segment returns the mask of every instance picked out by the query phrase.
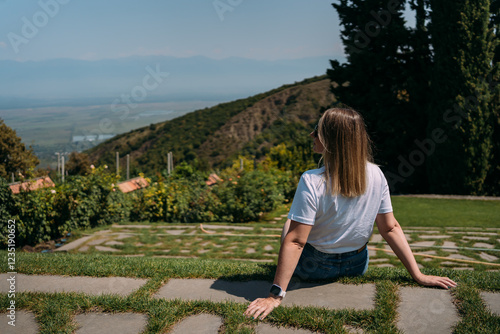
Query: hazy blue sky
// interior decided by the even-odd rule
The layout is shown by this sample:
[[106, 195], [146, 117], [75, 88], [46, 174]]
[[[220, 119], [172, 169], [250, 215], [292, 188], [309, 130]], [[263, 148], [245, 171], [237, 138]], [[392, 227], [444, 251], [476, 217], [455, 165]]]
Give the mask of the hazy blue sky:
[[99, 0], [0, 0], [0, 60], [10, 59], [23, 61], [65, 58], [92, 60], [140, 55], [166, 55], [180, 57], [202, 55], [218, 59], [234, 56], [264, 60], [290, 59], [317, 56], [342, 57], [343, 51], [340, 41], [340, 30], [338, 16], [330, 1], [309, 0]]

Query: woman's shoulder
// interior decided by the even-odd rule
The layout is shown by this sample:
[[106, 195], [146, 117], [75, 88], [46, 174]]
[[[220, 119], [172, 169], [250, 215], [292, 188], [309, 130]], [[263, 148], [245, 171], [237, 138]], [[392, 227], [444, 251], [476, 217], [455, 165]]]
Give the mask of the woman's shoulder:
[[369, 162], [367, 166], [368, 172], [369, 177], [373, 180], [378, 180], [379, 183], [385, 183], [386, 181], [385, 175], [384, 174], [379, 165]]
[[324, 179], [324, 175], [325, 169], [324, 167], [320, 167], [322, 168], [308, 170], [303, 173], [301, 177], [305, 180], [311, 182], [316, 182], [323, 181]]
[[376, 164], [371, 162], [368, 162], [367, 165], [369, 171], [384, 175], [383, 174], [383, 173], [379, 166], [379, 165]]
[[324, 174], [325, 170], [325, 167], [320, 167], [322, 168], [313, 169], [305, 171], [302, 175], [305, 176], [309, 175], [314, 176], [320, 175]]

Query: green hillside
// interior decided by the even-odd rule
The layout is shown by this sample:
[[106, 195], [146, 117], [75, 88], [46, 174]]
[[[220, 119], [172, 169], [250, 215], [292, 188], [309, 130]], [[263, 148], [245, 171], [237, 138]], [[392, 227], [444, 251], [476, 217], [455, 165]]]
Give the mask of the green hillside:
[[[173, 152], [174, 164], [186, 162], [203, 170], [223, 167], [240, 154], [251, 155], [258, 158], [269, 152], [269, 148], [280, 143], [299, 143], [307, 139], [307, 133], [319, 117], [320, 112], [332, 104], [336, 100], [330, 90], [331, 82], [325, 75], [282, 87], [244, 99], [242, 99], [195, 111], [170, 121], [150, 125], [115, 137], [87, 151], [94, 163], [114, 165], [115, 152], [119, 152], [123, 160], [126, 154], [130, 154], [133, 174], [137, 172], [152, 173], [167, 169], [167, 153]], [[124, 160], [120, 164], [124, 166]]]

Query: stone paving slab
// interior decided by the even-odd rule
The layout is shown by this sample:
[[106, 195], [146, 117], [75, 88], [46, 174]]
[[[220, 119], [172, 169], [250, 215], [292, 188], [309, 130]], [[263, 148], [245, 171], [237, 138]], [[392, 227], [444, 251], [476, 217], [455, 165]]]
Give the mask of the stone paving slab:
[[[49, 293], [56, 292], [78, 292], [91, 295], [112, 294], [117, 294], [123, 296], [128, 295], [143, 286], [147, 281], [147, 279], [141, 279], [121, 277], [96, 277], [74, 276], [38, 275], [34, 275], [16, 274], [16, 292], [24, 292], [28, 291], [35, 292], [45, 292]], [[5, 293], [9, 291], [9, 283], [7, 280], [12, 275], [6, 274], [0, 274], [0, 292]]]
[[104, 244], [110, 246], [117, 245], [124, 245], [124, 243], [119, 241], [113, 241], [115, 240], [107, 242]]
[[94, 233], [94, 234], [98, 235], [105, 234], [112, 232], [112, 230], [108, 229], [106, 230], [101, 230]]
[[[291, 328], [283, 327], [278, 327], [274, 326], [264, 323], [259, 323], [255, 328], [255, 333], [258, 334], [313, 334], [318, 332], [314, 332], [304, 329]], [[350, 334], [362, 334], [365, 332], [361, 329], [350, 326], [344, 326], [345, 331]]]
[[384, 241], [383, 237], [379, 234], [375, 233], [373, 233], [370, 239], [370, 242], [375, 243], [384, 242]]
[[169, 333], [174, 334], [185, 334], [189, 333], [204, 334], [217, 334], [220, 328], [223, 324], [223, 319], [218, 316], [207, 314], [200, 314], [191, 316], [183, 320], [179, 323], [175, 325]]
[[32, 312], [23, 310], [16, 310], [15, 315], [15, 326], [9, 325], [8, 322], [12, 320], [9, 319], [5, 313], [0, 313], [0, 333], [5, 334], [35, 334], [39, 333], [39, 327]]
[[435, 241], [418, 241], [420, 242], [415, 242], [410, 244], [410, 246], [428, 247], [430, 247], [435, 245]]
[[88, 245], [99, 245], [103, 243], [109, 239], [107, 238], [102, 238], [100, 239], [96, 239], [91, 241], [86, 244]]
[[397, 324], [398, 328], [409, 334], [438, 334], [451, 333], [451, 329], [460, 320], [457, 312], [452, 302], [452, 298], [450, 292], [446, 290], [442, 290], [426, 288], [402, 287], [400, 290], [401, 301], [397, 309], [399, 316]]
[[473, 261], [477, 261], [476, 259], [466, 256], [459, 254], [452, 254], [448, 256], [448, 258], [462, 260]]
[[[422, 234], [420, 233], [435, 234], [440, 233], [440, 231], [438, 230], [421, 230], [422, 228], [420, 229], [420, 231], [418, 227], [414, 227], [412, 228], [404, 229], [404, 232], [407, 233], [417, 233]], [[413, 230], [416, 229], [418, 230]], [[425, 229], [424, 227], [423, 229]]]
[[474, 240], [487, 241], [491, 239], [488, 237], [484, 237], [468, 236], [464, 236], [463, 239], [472, 240]]
[[203, 228], [206, 229], [225, 229], [242, 230], [253, 230], [253, 227], [241, 226], [222, 225], [203, 225]]
[[255, 330], [256, 334], [312, 334], [315, 333], [308, 330], [291, 328], [279, 327], [271, 326], [271, 325], [264, 323], [260, 323], [256, 326]]
[[96, 251], [97, 250], [107, 252], [105, 251], [112, 252], [117, 252], [121, 251], [115, 248], [103, 246], [95, 246]]
[[73, 241], [54, 250], [57, 251], [68, 251], [79, 247], [92, 238], [94, 236], [86, 236]]
[[475, 248], [481, 248], [494, 249], [494, 245], [486, 243], [480, 242], [478, 243], [476, 243], [472, 246]]
[[[235, 282], [222, 280], [200, 279], [171, 279], [153, 296], [156, 298], [194, 300], [209, 300], [214, 302], [231, 301], [242, 303], [246, 303], [260, 297], [268, 296], [271, 283], [266, 281]], [[310, 306], [323, 307], [333, 309], [339, 309], [352, 308], [358, 310], [367, 310], [374, 309], [375, 285], [373, 284], [354, 285], [335, 283], [324, 284], [304, 283], [300, 282], [287, 292], [287, 296], [283, 301], [282, 306], [289, 306], [293, 305], [302, 306]], [[188, 295], [185, 291], [189, 291]]]
[[498, 260], [498, 257], [482, 252], [479, 255], [482, 259], [488, 261], [488, 262], [492, 262]]
[[420, 238], [425, 239], [440, 239], [449, 238], [452, 236], [448, 235], [420, 235]]
[[74, 319], [78, 326], [77, 330], [74, 332], [77, 334], [135, 334], [142, 333], [146, 328], [148, 321], [147, 315], [135, 313], [86, 313], [84, 314], [75, 315]]
[[472, 232], [468, 231], [465, 231], [461, 232], [446, 232], [452, 234], [469, 235], [482, 235], [497, 236], [498, 234], [499, 233], [489, 232], [484, 232], [476, 231]]
[[183, 234], [186, 230], [176, 229], [178, 230], [167, 230], [166, 232], [170, 235], [179, 235]]
[[493, 313], [497, 315], [498, 316], [500, 316], [500, 293], [485, 292], [481, 292], [481, 296], [485, 302], [487, 306], [491, 311]]
[[116, 240], [120, 240], [132, 237], [136, 235], [137, 234], [127, 233], [118, 233], [114, 235], [118, 235], [113, 239]]

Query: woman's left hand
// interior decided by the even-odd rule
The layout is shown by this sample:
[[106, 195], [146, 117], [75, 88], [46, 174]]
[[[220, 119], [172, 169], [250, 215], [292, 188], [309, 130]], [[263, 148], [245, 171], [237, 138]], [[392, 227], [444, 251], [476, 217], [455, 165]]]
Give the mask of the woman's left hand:
[[447, 277], [434, 276], [421, 274], [416, 278], [415, 279], [418, 283], [424, 286], [437, 286], [442, 288], [447, 289], [453, 288], [457, 286], [457, 283]]
[[243, 314], [248, 317], [252, 317], [255, 319], [260, 316], [260, 320], [263, 320], [272, 310], [280, 305], [283, 298], [281, 297], [275, 297], [271, 296], [266, 298], [259, 298], [255, 300], [249, 305], [247, 309]]

